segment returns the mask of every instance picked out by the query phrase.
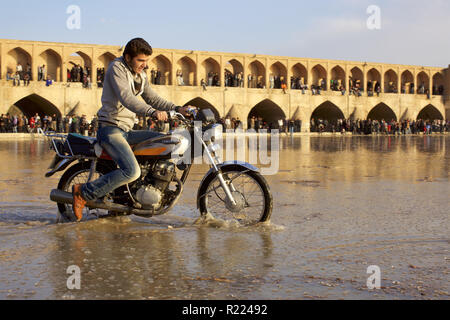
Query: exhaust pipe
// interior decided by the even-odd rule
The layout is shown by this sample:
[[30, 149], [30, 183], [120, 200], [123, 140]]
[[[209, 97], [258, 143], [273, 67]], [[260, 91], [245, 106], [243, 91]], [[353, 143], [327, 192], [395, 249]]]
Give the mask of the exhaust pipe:
[[[128, 213], [129, 214], [146, 215], [151, 216], [155, 214], [154, 210], [145, 210], [132, 208], [124, 205], [96, 200], [97, 201], [88, 201], [85, 206], [92, 209], [92, 208], [101, 209], [118, 212]], [[50, 194], [50, 200], [58, 203], [73, 204], [73, 197], [72, 193], [57, 189], [53, 189]]]

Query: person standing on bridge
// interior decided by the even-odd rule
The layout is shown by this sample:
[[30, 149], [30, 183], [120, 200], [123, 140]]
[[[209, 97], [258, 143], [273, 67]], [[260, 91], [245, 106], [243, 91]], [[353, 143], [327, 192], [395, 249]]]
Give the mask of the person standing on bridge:
[[120, 186], [124, 185], [138, 179], [141, 174], [140, 167], [130, 146], [160, 134], [150, 131], [132, 131], [137, 115], [154, 117], [159, 121], [168, 121], [167, 111], [174, 110], [188, 116], [190, 106], [180, 107], [159, 97], [150, 87], [148, 78], [145, 71], [148, 65], [148, 61], [153, 52], [152, 48], [143, 38], [135, 38], [128, 42], [121, 57], [115, 59], [110, 65], [106, 72], [103, 87], [102, 100], [102, 106], [97, 114], [99, 126], [97, 133], [97, 138], [100, 145], [117, 164], [119, 169], [104, 175], [94, 181], [83, 184], [77, 184], [72, 187], [73, 201], [73, 210], [78, 222], [82, 217], [82, 211], [87, 201], [101, 198]]

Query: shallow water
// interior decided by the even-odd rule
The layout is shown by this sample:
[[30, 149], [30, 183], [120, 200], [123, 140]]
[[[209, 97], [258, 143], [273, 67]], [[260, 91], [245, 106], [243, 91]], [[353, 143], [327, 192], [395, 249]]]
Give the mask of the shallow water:
[[[321, 299], [449, 299], [450, 225], [448, 217], [450, 157], [450, 136], [417, 137], [281, 137], [280, 166], [277, 176], [266, 176], [275, 199], [271, 224], [241, 228], [233, 223], [194, 225], [198, 215], [194, 194], [207, 168], [203, 166], [194, 167], [180, 202], [168, 215], [149, 219], [134, 217], [112, 218], [65, 224], [56, 224], [56, 205], [49, 200], [49, 192], [58, 183], [59, 175], [46, 179], [44, 175], [53, 156], [44, 140], [16, 141], [0, 141], [0, 299]], [[371, 265], [379, 265], [381, 273], [381, 290], [367, 289], [367, 268]], [[81, 289], [69, 290], [67, 286], [67, 267], [77, 265], [81, 272]]]

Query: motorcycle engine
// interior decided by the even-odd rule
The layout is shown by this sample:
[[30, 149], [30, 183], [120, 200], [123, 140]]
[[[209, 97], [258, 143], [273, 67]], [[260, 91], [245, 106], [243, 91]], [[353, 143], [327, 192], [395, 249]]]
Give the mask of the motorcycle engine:
[[135, 194], [136, 199], [143, 207], [143, 209], [150, 209], [154, 207], [156, 209], [161, 206], [164, 193], [172, 180], [175, 173], [175, 166], [172, 162], [168, 161], [158, 161], [151, 167], [143, 180], [141, 185], [138, 189]]

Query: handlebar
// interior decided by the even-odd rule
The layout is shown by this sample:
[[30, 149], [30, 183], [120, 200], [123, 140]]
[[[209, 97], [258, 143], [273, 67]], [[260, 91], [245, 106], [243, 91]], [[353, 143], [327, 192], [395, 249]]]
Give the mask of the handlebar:
[[[180, 119], [184, 121], [186, 121], [187, 120], [184, 115], [174, 110], [169, 110], [171, 111], [166, 111], [168, 115], [168, 119]], [[197, 117], [197, 109], [195, 108], [188, 108], [187, 112], [191, 115], [192, 115], [194, 119]], [[156, 117], [152, 115], [152, 119], [156, 119]]]

